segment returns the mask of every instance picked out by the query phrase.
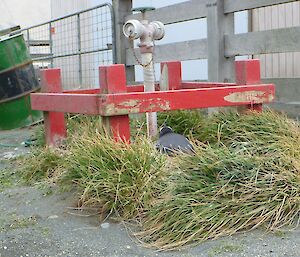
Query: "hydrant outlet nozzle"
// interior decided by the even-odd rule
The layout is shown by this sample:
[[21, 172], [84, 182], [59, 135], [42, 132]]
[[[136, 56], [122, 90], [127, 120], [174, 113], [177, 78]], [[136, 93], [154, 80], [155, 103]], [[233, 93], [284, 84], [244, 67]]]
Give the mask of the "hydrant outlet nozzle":
[[142, 45], [145, 41], [148, 41], [159, 40], [163, 38], [165, 34], [165, 30], [163, 22], [155, 21], [148, 23], [147, 21], [143, 21], [143, 23], [137, 20], [129, 20], [124, 24], [123, 28], [123, 32], [126, 37], [132, 39], [140, 39]]
[[124, 24], [123, 28], [123, 32], [126, 37], [132, 39], [138, 39], [142, 37], [144, 33], [144, 27], [141, 23], [140, 21], [136, 20], [129, 20]]

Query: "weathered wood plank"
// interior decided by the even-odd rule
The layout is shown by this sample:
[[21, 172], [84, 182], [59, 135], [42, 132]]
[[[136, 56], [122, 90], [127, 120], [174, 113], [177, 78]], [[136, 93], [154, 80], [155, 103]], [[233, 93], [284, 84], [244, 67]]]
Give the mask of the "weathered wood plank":
[[207, 5], [208, 12], [207, 23], [207, 39], [209, 43], [208, 46], [208, 80], [212, 82], [226, 82], [233, 81], [234, 67], [234, 58], [224, 58], [224, 34], [230, 35], [234, 35], [234, 18], [233, 14], [224, 15], [223, 11], [224, 9], [224, 0], [218, 0], [213, 4]]
[[[146, 17], [150, 20], [158, 20], [166, 24], [176, 23], [186, 21], [202, 18], [206, 18], [207, 14], [206, 4], [212, 2], [212, 0], [193, 0], [189, 1], [164, 7], [151, 11], [147, 12]], [[136, 19], [141, 20], [142, 18], [141, 14], [133, 14], [126, 17], [126, 20], [132, 19]]]
[[288, 28], [257, 32], [245, 33], [232, 36], [225, 36], [225, 56], [228, 57], [236, 55], [261, 54], [272, 53], [277, 53], [296, 52], [300, 50], [300, 44], [299, 46], [300, 38], [300, 27], [291, 27], [293, 28]]
[[[261, 84], [259, 85], [251, 85], [227, 87], [206, 88], [183, 90], [174, 90], [158, 92], [133, 93], [100, 95], [99, 102], [99, 112], [101, 116], [110, 116], [149, 112], [156, 112], [173, 110], [194, 109], [216, 107], [235, 106], [255, 104], [268, 103], [272, 102], [274, 98], [274, 85], [267, 85]], [[52, 108], [56, 108], [55, 103]]]
[[281, 4], [286, 3], [295, 2], [298, 0], [225, 0], [224, 12], [227, 13], [229, 13], [241, 11], [253, 9], [263, 7]]
[[[185, 41], [181, 42], [162, 45], [158, 45], [155, 47], [154, 58], [154, 62], [158, 63], [159, 62], [172, 61], [176, 60], [181, 61], [186, 60], [207, 59], [207, 39], [201, 39], [197, 40]], [[134, 65], [138, 64], [134, 57], [131, 49], [127, 49], [126, 56], [126, 65]], [[141, 60], [140, 51], [139, 49], [135, 49], [136, 56]]]

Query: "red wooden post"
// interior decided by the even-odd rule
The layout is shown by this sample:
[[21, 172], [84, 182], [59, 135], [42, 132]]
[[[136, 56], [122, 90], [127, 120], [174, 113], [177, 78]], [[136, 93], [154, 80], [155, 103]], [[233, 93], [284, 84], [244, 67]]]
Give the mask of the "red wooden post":
[[[261, 62], [257, 59], [252, 59], [254, 60], [245, 60], [237, 61], [235, 62], [236, 78], [236, 84], [239, 85], [261, 84], [260, 63]], [[247, 105], [247, 109], [254, 110], [260, 112], [262, 111], [262, 104], [256, 104], [252, 103], [254, 104]]]
[[[123, 64], [118, 64], [117, 65], [105, 66], [101, 66], [99, 69], [101, 94], [127, 93], [125, 68]], [[113, 137], [117, 142], [121, 140], [125, 142], [130, 142], [130, 123], [128, 115], [117, 115], [119, 116], [103, 117], [104, 126], [107, 130], [112, 133]]]
[[162, 85], [161, 90], [177, 90], [181, 89], [182, 77], [181, 66], [181, 62], [179, 61], [173, 61], [169, 62], [165, 62], [161, 63], [161, 76], [163, 76], [163, 78], [161, 80], [162, 83], [166, 85], [167, 86]]
[[[46, 145], [56, 147], [60, 145], [67, 135], [66, 124], [65, 125], [64, 113], [58, 112], [44, 111], [44, 121], [45, 133]], [[42, 91], [44, 93], [58, 93], [62, 92], [61, 83], [61, 76], [60, 69], [46, 69], [41, 71]]]

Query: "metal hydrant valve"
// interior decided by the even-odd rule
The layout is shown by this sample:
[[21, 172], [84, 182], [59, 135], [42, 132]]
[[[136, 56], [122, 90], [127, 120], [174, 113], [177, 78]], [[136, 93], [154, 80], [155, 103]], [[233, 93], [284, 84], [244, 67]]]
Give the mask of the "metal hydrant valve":
[[[135, 11], [141, 11], [143, 17], [141, 21], [135, 20], [130, 20], [125, 23], [123, 27], [123, 32], [125, 36], [131, 40], [140, 39], [139, 46], [141, 54], [141, 61], [139, 61], [133, 50], [133, 53], [138, 63], [143, 67], [144, 83], [144, 88], [145, 92], [155, 92], [155, 74], [153, 62], [153, 58], [154, 40], [159, 40], [163, 38], [165, 34], [165, 30], [163, 22], [155, 21], [149, 22], [145, 17], [145, 12], [148, 10], [154, 10], [154, 8], [145, 8], [139, 8]], [[149, 137], [153, 137], [157, 135], [157, 114], [153, 112], [149, 112], [146, 114], [147, 120], [147, 129]]]
[[154, 40], [159, 40], [163, 38], [165, 34], [165, 30], [164, 25], [162, 22], [157, 21], [153, 21], [149, 23], [147, 20], [137, 21], [139, 20], [129, 20], [124, 24], [123, 28], [123, 32], [125, 36], [132, 40], [136, 39], [140, 39], [140, 43], [137, 45], [140, 47], [141, 53], [152, 53], [154, 44], [153, 43]]

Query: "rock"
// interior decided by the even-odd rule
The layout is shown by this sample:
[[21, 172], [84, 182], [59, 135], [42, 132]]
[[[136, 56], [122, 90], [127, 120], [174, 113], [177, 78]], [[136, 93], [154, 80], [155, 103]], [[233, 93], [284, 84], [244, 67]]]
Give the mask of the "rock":
[[54, 215], [52, 215], [47, 218], [49, 219], [56, 219], [60, 216]]
[[107, 223], [103, 223], [102, 222], [101, 227], [105, 229], [109, 228], [110, 224], [106, 222]]
[[13, 152], [6, 152], [3, 154], [3, 158], [6, 159], [11, 159], [16, 157], [17, 155]]

